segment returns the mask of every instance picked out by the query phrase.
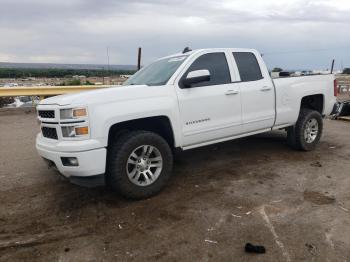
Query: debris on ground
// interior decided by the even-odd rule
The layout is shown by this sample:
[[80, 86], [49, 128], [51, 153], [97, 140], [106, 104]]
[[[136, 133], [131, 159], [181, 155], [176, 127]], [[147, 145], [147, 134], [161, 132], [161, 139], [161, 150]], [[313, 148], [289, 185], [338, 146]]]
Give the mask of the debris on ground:
[[261, 254], [266, 253], [266, 250], [264, 246], [260, 245], [254, 245], [250, 243], [246, 243], [245, 248], [245, 252], [250, 253], [254, 253]]
[[282, 199], [278, 200], [274, 200], [270, 202], [272, 203], [278, 203], [282, 202]]
[[304, 200], [311, 202], [315, 204], [321, 205], [330, 204], [334, 203], [336, 199], [335, 198], [331, 196], [327, 196], [319, 192], [315, 191], [310, 191], [306, 190], [305, 192], [304, 190]]
[[317, 250], [316, 246], [312, 244], [306, 243], [305, 245], [307, 249], [312, 255], [316, 255]]
[[205, 239], [205, 242], [214, 244], [218, 244], [218, 242], [213, 240]]
[[322, 165], [319, 161], [315, 161], [317, 162], [311, 163], [311, 166], [316, 167], [322, 167]]
[[349, 101], [337, 102], [337, 104], [335, 106], [334, 113], [331, 118], [334, 119], [339, 119], [344, 120], [340, 118], [343, 117], [350, 116], [350, 99]]
[[346, 208], [340, 205], [339, 204], [339, 208], [346, 212], [349, 212], [349, 209]]

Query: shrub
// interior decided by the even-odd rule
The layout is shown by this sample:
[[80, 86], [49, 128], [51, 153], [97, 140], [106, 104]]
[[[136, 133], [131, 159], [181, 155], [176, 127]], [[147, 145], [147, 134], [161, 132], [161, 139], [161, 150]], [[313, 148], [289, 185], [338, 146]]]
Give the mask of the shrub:
[[343, 74], [350, 74], [350, 68], [346, 68], [343, 70]]

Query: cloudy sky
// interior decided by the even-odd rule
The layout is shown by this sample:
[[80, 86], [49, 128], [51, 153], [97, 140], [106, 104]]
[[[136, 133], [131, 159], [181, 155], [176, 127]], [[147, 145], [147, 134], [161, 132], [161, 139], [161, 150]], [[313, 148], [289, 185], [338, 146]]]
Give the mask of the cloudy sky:
[[0, 0], [0, 61], [5, 62], [91, 63], [106, 64], [106, 47], [109, 47], [111, 64], [135, 64], [138, 45], [143, 48], [143, 63], [148, 63], [159, 57], [180, 51], [186, 46], [194, 48], [223, 47], [245, 47], [258, 49], [262, 53], [269, 67], [279, 66], [287, 69], [316, 68], [328, 68], [332, 58], [336, 59], [338, 66], [350, 67], [350, 0], [202, 0], [198, 1], [188, 0], [146, 0], [142, 1], [130, 0]]

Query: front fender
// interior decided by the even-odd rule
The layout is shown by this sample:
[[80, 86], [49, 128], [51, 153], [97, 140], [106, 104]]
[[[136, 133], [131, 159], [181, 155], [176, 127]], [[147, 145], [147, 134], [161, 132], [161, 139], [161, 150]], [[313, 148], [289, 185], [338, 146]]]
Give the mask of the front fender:
[[126, 121], [158, 116], [164, 116], [168, 118], [172, 127], [175, 147], [182, 145], [181, 139], [180, 122], [177, 101], [171, 97], [154, 97], [150, 98], [146, 98], [122, 101], [96, 105], [91, 108], [90, 109], [91, 136], [97, 138], [106, 146], [108, 145], [108, 137], [110, 128], [114, 125]]

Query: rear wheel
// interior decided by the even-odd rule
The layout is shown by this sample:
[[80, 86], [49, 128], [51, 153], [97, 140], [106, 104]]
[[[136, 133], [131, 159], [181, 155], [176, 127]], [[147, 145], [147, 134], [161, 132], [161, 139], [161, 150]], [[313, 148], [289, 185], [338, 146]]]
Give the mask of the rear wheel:
[[173, 157], [172, 152], [167, 142], [162, 137], [155, 133], [146, 131], [134, 131], [129, 133], [124, 133], [121, 137], [116, 138], [116, 142], [112, 143], [109, 150], [107, 173], [107, 182], [110, 187], [118, 192], [125, 197], [135, 199], [140, 199], [149, 197], [159, 192], [165, 185], [171, 174], [173, 162]]
[[323, 122], [321, 114], [317, 111], [309, 109], [301, 109], [298, 120], [295, 126], [288, 128], [287, 133], [287, 140], [289, 145], [296, 149], [305, 151], [309, 151], [314, 150], [321, 137], [323, 129]]

